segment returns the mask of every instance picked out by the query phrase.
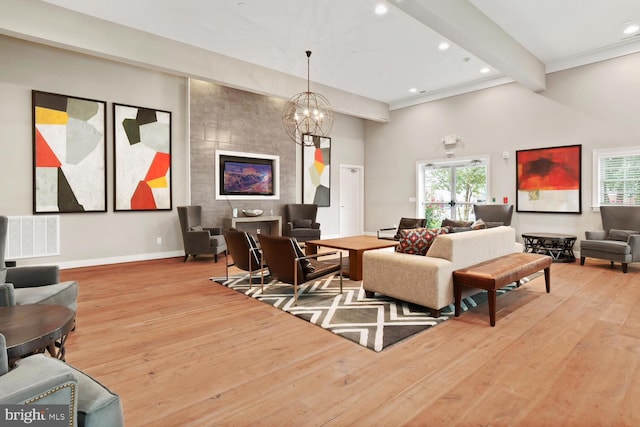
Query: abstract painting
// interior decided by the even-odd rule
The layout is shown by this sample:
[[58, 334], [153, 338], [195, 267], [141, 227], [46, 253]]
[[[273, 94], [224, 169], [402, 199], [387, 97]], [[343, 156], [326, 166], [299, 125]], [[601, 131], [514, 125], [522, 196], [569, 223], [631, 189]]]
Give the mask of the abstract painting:
[[566, 146], [516, 151], [517, 175], [517, 183], [516, 212], [553, 213], [581, 213], [581, 145]]
[[303, 166], [302, 177], [302, 184], [303, 192], [302, 203], [316, 204], [320, 207], [326, 207], [330, 206], [330, 186], [331, 164], [331, 138], [305, 134], [303, 137], [305, 144], [302, 151], [302, 162]]
[[106, 102], [33, 90], [32, 95], [33, 117], [33, 214], [46, 213], [106, 212], [106, 145], [105, 141], [106, 129]]
[[114, 104], [114, 182], [115, 211], [135, 211], [172, 210], [171, 177], [171, 112], [119, 104]]

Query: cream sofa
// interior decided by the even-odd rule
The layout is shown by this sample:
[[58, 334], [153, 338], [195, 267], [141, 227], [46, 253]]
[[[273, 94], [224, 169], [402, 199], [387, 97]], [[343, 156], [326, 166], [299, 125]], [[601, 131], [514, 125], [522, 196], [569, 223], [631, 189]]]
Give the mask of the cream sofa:
[[[430, 309], [434, 315], [438, 316], [441, 310], [454, 302], [452, 275], [452, 271], [515, 252], [522, 252], [522, 245], [516, 242], [515, 229], [505, 226], [494, 228], [441, 235], [436, 238], [425, 256], [382, 251], [366, 251], [363, 256], [363, 287], [369, 296], [374, 292], [424, 306]], [[470, 292], [477, 293], [478, 289]]]

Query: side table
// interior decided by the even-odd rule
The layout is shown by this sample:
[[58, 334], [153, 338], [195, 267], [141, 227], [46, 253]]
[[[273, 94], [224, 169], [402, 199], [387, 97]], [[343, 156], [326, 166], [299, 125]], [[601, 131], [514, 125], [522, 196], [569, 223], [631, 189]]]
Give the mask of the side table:
[[75, 325], [75, 312], [66, 306], [43, 304], [31, 304], [18, 306], [0, 307], [0, 332], [5, 336], [7, 348], [7, 354], [10, 364], [22, 357], [46, 351], [54, 357], [64, 361], [65, 353], [65, 344], [67, 336]]
[[522, 236], [525, 248], [525, 252], [542, 254], [552, 256], [553, 262], [566, 263], [576, 262], [576, 259], [573, 250], [573, 246], [578, 236], [565, 234], [549, 233], [523, 233]]

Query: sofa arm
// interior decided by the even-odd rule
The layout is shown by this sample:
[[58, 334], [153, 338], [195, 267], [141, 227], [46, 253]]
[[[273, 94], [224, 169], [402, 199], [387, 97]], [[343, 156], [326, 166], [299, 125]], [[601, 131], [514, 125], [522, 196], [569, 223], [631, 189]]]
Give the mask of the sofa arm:
[[37, 404], [62, 404], [69, 405], [68, 419], [73, 421], [72, 425], [76, 426], [76, 418], [78, 394], [78, 384], [75, 375], [55, 360], [42, 354], [37, 354], [17, 361], [15, 367], [0, 377], [0, 404], [20, 404], [24, 403]]
[[13, 267], [7, 268], [6, 282], [12, 283], [15, 288], [34, 287], [59, 283], [59, 266], [25, 266], [23, 267]]
[[631, 234], [628, 239], [628, 243], [630, 247], [630, 252], [632, 256], [632, 262], [640, 261], [640, 234]]
[[0, 307], [15, 306], [15, 297], [14, 288], [13, 284], [9, 283], [2, 283], [0, 286]]
[[291, 236], [292, 234], [293, 226], [292, 222], [286, 222], [284, 225], [284, 236]]
[[585, 231], [586, 240], [602, 240], [606, 239], [607, 233], [607, 232], [603, 230], [598, 230], [600, 231]]
[[367, 291], [376, 292], [405, 301], [412, 302], [436, 310], [445, 307], [453, 302], [453, 284], [452, 280], [453, 262], [444, 259], [424, 256], [374, 250], [363, 253], [363, 288]]

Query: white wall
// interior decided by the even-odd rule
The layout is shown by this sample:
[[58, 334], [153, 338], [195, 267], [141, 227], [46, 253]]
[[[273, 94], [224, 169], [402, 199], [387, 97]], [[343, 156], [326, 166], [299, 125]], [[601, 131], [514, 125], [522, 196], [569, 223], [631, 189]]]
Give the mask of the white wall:
[[[582, 144], [582, 214], [550, 214], [514, 213], [513, 224], [519, 232], [545, 231], [574, 234], [583, 238], [585, 230], [601, 228], [599, 213], [591, 210], [592, 154], [593, 149], [640, 145], [640, 96], [640, 53], [547, 75], [547, 91], [534, 93], [514, 83], [394, 111], [388, 124], [368, 122], [365, 127], [365, 165], [368, 171], [365, 178], [365, 229], [369, 232], [398, 222], [400, 216], [415, 216], [417, 206], [408, 199], [416, 196], [416, 161], [440, 159], [446, 157], [441, 141], [445, 135], [456, 134], [462, 138], [462, 147], [456, 150], [456, 158], [486, 154], [491, 156], [490, 196], [500, 200], [507, 195], [514, 204], [516, 179], [515, 150], [578, 144]], [[508, 160], [501, 159], [504, 150], [511, 154]]]
[[[186, 131], [187, 92], [186, 79], [161, 73], [6, 37], [0, 35], [0, 55], [2, 63], [0, 70], [0, 172], [0, 213], [11, 216], [32, 214], [32, 122], [31, 89], [107, 101], [107, 203], [108, 213], [61, 214], [61, 256], [19, 260], [19, 265], [53, 263], [65, 266], [88, 265], [134, 259], [182, 255], [182, 243], [175, 210], [152, 212], [113, 212], [113, 183], [112, 102], [172, 111], [172, 173], [173, 207], [187, 202]], [[163, 244], [156, 245], [156, 237], [162, 237]]]

